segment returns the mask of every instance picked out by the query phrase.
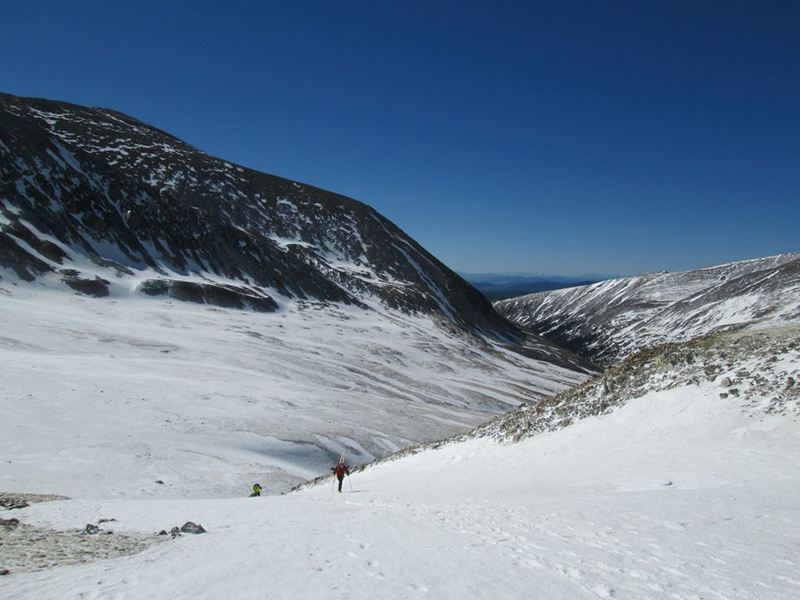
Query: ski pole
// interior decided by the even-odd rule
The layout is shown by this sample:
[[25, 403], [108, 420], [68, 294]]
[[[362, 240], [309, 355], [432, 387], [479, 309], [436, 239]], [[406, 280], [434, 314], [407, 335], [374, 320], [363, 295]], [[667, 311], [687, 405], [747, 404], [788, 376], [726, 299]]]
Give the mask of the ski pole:
[[353, 489], [352, 484], [349, 474], [347, 474], [347, 479], [352, 493]]

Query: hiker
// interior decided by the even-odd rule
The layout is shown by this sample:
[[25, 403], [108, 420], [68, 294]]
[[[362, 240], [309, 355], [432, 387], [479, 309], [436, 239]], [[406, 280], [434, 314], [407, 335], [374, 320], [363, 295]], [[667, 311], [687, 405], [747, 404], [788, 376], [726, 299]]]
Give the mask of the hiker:
[[342, 483], [345, 475], [349, 475], [349, 469], [345, 462], [343, 457], [340, 457], [339, 462], [336, 467], [330, 468], [338, 479], [338, 492], [341, 493], [342, 491]]
[[249, 497], [260, 497], [262, 489], [262, 487], [260, 483], [254, 483], [252, 487], [252, 492]]

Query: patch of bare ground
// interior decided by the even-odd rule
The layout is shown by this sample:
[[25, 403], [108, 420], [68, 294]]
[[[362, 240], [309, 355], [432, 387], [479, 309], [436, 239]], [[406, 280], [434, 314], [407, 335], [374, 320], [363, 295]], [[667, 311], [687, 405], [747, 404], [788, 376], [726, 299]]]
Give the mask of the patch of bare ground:
[[34, 494], [0, 493], [0, 505], [6, 510], [0, 510], [0, 574], [7, 576], [18, 572], [37, 571], [53, 567], [135, 554], [164, 539], [164, 536], [139, 536], [115, 533], [109, 526], [113, 524], [113, 520], [107, 520], [97, 525], [88, 523], [84, 528], [64, 531], [30, 525], [23, 522], [19, 510], [33, 503], [67, 499], [61, 496]]

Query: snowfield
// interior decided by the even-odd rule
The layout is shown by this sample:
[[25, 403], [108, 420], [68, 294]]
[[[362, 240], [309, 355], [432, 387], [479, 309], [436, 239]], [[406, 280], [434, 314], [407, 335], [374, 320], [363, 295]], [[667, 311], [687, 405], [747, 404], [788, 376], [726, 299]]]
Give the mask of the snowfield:
[[415, 443], [438, 439], [473, 426], [520, 403], [550, 395], [585, 379], [585, 374], [530, 359], [431, 319], [395, 311], [306, 302], [285, 302], [277, 313], [258, 313], [141, 296], [133, 292], [118, 291], [110, 298], [97, 299], [38, 284], [14, 284], [0, 280], [0, 363], [2, 371], [0, 436], [3, 446], [0, 492], [56, 493], [72, 497], [154, 496], [227, 497], [243, 494], [257, 480], [273, 495], [324, 472], [342, 451], [357, 465]]
[[25, 522], [62, 529], [80, 527], [101, 517], [117, 518], [110, 528], [120, 533], [151, 533], [188, 520], [201, 523], [210, 533], [167, 541], [132, 556], [30, 573], [17, 573], [0, 579], [0, 595], [7, 599], [38, 598], [238, 598], [378, 598], [719, 599], [792, 599], [800, 596], [800, 475], [795, 464], [800, 452], [800, 427], [797, 414], [746, 415], [737, 400], [720, 398], [718, 384], [705, 382], [645, 395], [604, 416], [587, 418], [563, 429], [507, 445], [490, 438], [473, 439], [379, 464], [351, 477], [352, 488], [339, 495], [327, 484], [280, 497], [221, 499], [188, 498], [75, 500], [39, 504], [16, 512]]

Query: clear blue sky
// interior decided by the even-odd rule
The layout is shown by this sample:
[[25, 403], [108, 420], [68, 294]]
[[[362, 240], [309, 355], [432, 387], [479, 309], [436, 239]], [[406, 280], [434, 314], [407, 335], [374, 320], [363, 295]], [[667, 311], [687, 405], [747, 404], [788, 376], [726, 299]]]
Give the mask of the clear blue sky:
[[360, 199], [386, 215], [452, 267], [462, 271], [514, 271], [560, 273], [628, 273], [685, 268], [800, 249], [800, 2], [645, 2], [383, 2], [329, 2], [155, 1], [149, 2], [0, 0], [0, 91], [115, 108], [160, 127], [213, 154], [267, 172], [310, 183]]

